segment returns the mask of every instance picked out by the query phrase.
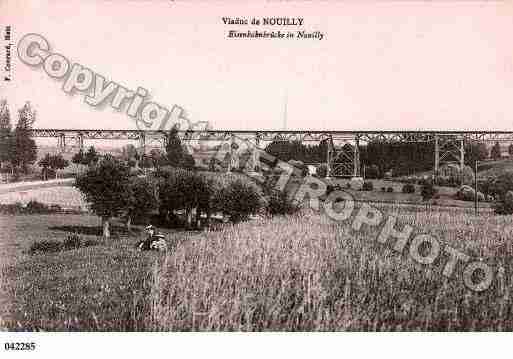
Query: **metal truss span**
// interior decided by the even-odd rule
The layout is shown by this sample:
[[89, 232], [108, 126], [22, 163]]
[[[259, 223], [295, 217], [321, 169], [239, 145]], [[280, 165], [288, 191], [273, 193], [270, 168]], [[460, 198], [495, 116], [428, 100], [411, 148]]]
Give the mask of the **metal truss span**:
[[[321, 130], [310, 131], [296, 130], [204, 130], [198, 131], [178, 131], [179, 136], [185, 140], [205, 140], [222, 141], [230, 139], [234, 136], [245, 139], [250, 138], [258, 139], [262, 141], [285, 141], [318, 142], [326, 139], [349, 138], [358, 138], [362, 141], [369, 142], [373, 141], [392, 142], [434, 142], [436, 137], [452, 137], [469, 141], [513, 141], [513, 131], [440, 131], [436, 130], [422, 131], [399, 131], [389, 130], [384, 131], [370, 130], [341, 131]], [[80, 137], [84, 139], [127, 140], [138, 140], [143, 137], [165, 137], [166, 131], [117, 130], [91, 129], [31, 129], [31, 136], [36, 137]]]

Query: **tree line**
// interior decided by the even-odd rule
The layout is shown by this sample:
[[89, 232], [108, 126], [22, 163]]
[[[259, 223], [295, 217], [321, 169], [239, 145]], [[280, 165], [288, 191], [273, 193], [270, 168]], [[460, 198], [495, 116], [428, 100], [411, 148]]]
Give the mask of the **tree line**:
[[[386, 142], [375, 141], [359, 146], [360, 165], [366, 168], [366, 175], [370, 177], [381, 178], [388, 172], [395, 176], [401, 176], [431, 170], [434, 166], [434, 143], [430, 142], [409, 143], [405, 142]], [[299, 141], [274, 141], [265, 147], [266, 152], [284, 161], [296, 160], [305, 163], [325, 163], [327, 159], [327, 142], [323, 141], [314, 145], [307, 145]], [[501, 146], [497, 141], [489, 151], [485, 143], [481, 142], [467, 142], [464, 147], [465, 153], [465, 164], [473, 166], [475, 161], [482, 161], [488, 159], [501, 159]], [[333, 159], [335, 163], [342, 161], [344, 151], [350, 159], [354, 150], [352, 145], [346, 144], [339, 150], [343, 154]], [[508, 146], [508, 153], [513, 156], [513, 143]]]
[[0, 167], [4, 173], [7, 171], [14, 175], [21, 173], [27, 173], [30, 165], [35, 163], [37, 159], [37, 147], [35, 142], [30, 135], [30, 130], [36, 120], [36, 112], [32, 107], [30, 102], [26, 102], [24, 106], [18, 110], [18, 119], [16, 126], [12, 127], [10, 111], [6, 100], [0, 101]]

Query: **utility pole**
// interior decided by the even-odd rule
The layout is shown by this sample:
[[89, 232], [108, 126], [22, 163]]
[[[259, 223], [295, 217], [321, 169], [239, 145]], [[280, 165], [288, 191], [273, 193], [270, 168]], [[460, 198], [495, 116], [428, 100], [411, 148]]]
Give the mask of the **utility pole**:
[[478, 197], [477, 180], [477, 176], [478, 162], [479, 161], [475, 160], [474, 173], [474, 189], [475, 193], [474, 196], [475, 214], [477, 217], [478, 213]]

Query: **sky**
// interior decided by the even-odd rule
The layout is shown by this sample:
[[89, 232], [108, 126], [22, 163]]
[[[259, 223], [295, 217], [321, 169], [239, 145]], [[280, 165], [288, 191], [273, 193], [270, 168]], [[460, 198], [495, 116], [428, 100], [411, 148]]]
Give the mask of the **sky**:
[[[263, 1], [92, 1], [47, 0], [41, 1], [0, 0], [0, 24], [11, 24], [14, 46], [27, 33], [41, 34], [48, 40], [51, 52], [60, 53], [72, 63], [77, 62], [108, 79], [133, 90], [142, 87], [148, 90], [151, 100], [169, 109], [176, 105], [182, 107], [191, 121], [208, 121], [214, 129], [283, 129], [286, 103], [286, 125], [288, 130], [392, 130], [396, 129], [487, 130], [512, 130], [513, 120], [513, 2], [445, 1], [416, 2], [412, 1], [296, 1], [279, 2]], [[98, 109], [84, 103], [84, 93], [65, 94], [62, 89], [63, 80], [52, 79], [41, 67], [30, 67], [19, 60], [13, 47], [12, 82], [0, 82], [0, 98], [6, 98], [12, 115], [28, 100], [37, 111], [36, 128], [81, 128], [136, 129], [135, 122], [124, 112], [107, 107]], [[323, 32], [324, 39], [227, 39], [228, 30], [267, 30], [298, 31], [297, 27], [223, 25], [222, 17], [259, 18], [267, 17], [304, 18], [304, 24], [299, 30]], [[0, 62], [3, 68], [6, 55], [2, 52]], [[6, 42], [1, 39], [2, 51]]]

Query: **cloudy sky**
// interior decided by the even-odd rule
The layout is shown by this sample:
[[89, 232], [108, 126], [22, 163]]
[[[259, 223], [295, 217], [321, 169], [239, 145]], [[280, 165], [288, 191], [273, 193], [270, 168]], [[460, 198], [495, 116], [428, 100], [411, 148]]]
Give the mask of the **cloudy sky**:
[[[12, 25], [14, 45], [27, 33], [39, 33], [48, 40], [51, 50], [85, 66], [108, 79], [133, 90], [140, 86], [148, 90], [152, 100], [170, 109], [174, 104], [183, 107], [192, 121], [207, 121], [217, 129], [282, 129], [285, 103], [287, 97], [287, 129], [513, 129], [513, 2], [443, 1], [436, 2], [384, 1], [263, 2], [219, 1], [79, 1], [59, 0], [37, 1], [0, 0], [0, 24]], [[28, 67], [13, 55], [12, 83], [0, 82], [0, 98], [7, 98], [12, 114], [29, 99], [38, 112], [37, 128], [135, 128], [134, 122], [123, 112], [118, 112], [108, 107], [98, 110], [84, 103], [84, 94], [79, 92], [71, 96], [61, 91], [63, 81], [50, 78], [42, 69]], [[229, 26], [223, 24], [222, 17], [303, 17], [305, 23], [299, 30], [324, 32], [323, 40], [226, 39], [227, 30], [267, 30], [298, 31], [297, 27]], [[2, 51], [2, 68], [6, 57]]]

